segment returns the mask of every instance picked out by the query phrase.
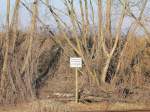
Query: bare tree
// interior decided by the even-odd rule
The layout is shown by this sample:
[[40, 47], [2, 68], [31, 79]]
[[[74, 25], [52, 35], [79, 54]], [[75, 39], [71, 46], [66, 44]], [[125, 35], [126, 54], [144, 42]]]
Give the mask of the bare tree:
[[105, 35], [108, 41], [111, 41], [107, 43], [111, 43], [108, 45], [111, 46], [112, 42], [111, 28], [111, 11], [112, 3], [111, 5], [112, 0], [107, 0], [106, 3], [106, 35]]
[[[37, 26], [37, 22], [38, 8], [38, 0], [34, 0], [32, 7], [33, 13], [31, 21], [30, 32], [31, 30], [29, 38], [28, 43], [29, 44], [27, 54], [22, 67], [21, 73], [22, 75], [25, 71], [29, 71], [28, 70], [31, 65], [32, 59], [32, 47], [33, 41], [35, 34]], [[28, 83], [27, 82], [28, 86], [27, 84], [28, 87], [32, 98], [35, 98], [35, 94], [32, 87], [32, 74], [31, 76], [28, 72], [28, 76], [27, 79], [28, 77], [27, 81]]]
[[102, 72], [101, 82], [104, 83], [105, 83], [105, 81], [108, 69], [109, 65], [113, 55], [118, 43], [120, 37], [122, 24], [125, 16], [126, 8], [127, 0], [125, 0], [123, 4], [122, 13], [118, 24], [116, 28], [116, 32], [115, 41], [113, 47], [111, 51], [108, 55], [106, 62], [106, 64]]

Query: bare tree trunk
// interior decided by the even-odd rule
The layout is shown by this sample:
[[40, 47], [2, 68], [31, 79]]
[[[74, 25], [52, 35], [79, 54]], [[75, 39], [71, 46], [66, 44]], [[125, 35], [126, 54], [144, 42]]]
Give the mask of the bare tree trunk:
[[29, 45], [27, 53], [24, 64], [23, 65], [21, 72], [22, 74], [24, 72], [26, 68], [29, 63], [29, 60], [31, 56], [32, 50], [33, 37], [34, 37], [36, 26], [36, 19], [38, 11], [37, 5], [37, 1], [39, 0], [34, 0], [33, 5], [33, 13], [31, 23], [31, 28], [30, 32], [31, 30], [31, 35], [29, 39]]
[[[1, 93], [0, 102], [3, 103], [8, 103], [8, 100], [6, 100], [10, 98], [7, 98], [8, 93], [10, 96], [10, 93], [11, 95], [10, 90], [14, 89], [12, 90], [16, 89], [15, 88], [11, 75], [9, 72], [9, 68], [8, 64], [9, 66], [8, 60], [9, 62], [9, 54], [8, 56], [9, 50], [9, 25], [10, 9], [10, 0], [7, 0], [7, 7], [6, 22], [6, 36], [4, 40], [4, 49], [3, 47], [4, 51], [4, 58], [2, 71], [1, 78], [0, 93], [1, 91], [0, 95]], [[9, 88], [8, 86], [9, 84]]]
[[18, 13], [19, 15], [19, 6], [20, 0], [16, 0], [15, 3], [14, 11], [13, 14], [11, 22], [11, 25], [9, 26], [13, 27], [13, 25], [17, 25], [18, 23], [17, 24], [19, 16]]
[[10, 9], [10, 0], [7, 0], [7, 8], [6, 23], [6, 35], [4, 43], [5, 43], [5, 48], [4, 46], [5, 51], [3, 65], [2, 71], [2, 75], [0, 76], [2, 76], [1, 81], [1, 88], [2, 86], [1, 90], [5, 88], [3, 88], [5, 82], [4, 81], [4, 80], [8, 74], [8, 69], [7, 71], [8, 65], [7, 67], [8, 63], [8, 58], [9, 44], [9, 23]]
[[20, 0], [16, 0], [15, 2], [15, 6], [12, 19], [10, 27], [11, 27], [14, 32], [13, 31], [13, 35], [12, 40], [13, 40], [11, 49], [11, 53], [15, 52], [14, 51], [14, 49], [17, 37], [18, 26], [19, 16], [19, 6]]
[[107, 1], [106, 6], [106, 34], [105, 35], [107, 39], [108, 44], [108, 48], [111, 48], [112, 40], [111, 36], [112, 38], [111, 31], [111, 1], [113, 0], [107, 0], [106, 3]]
[[[138, 25], [134, 23], [136, 23], [137, 22], [133, 23], [130, 27], [129, 32], [128, 30], [128, 35], [127, 40], [122, 51], [121, 51], [118, 63], [114, 77], [111, 83], [114, 84], [117, 79], [117, 75], [120, 69], [121, 64], [123, 61], [123, 57], [122, 57], [126, 48], [128, 44], [128, 42], [132, 37], [133, 32], [136, 31], [137, 27], [138, 29]], [[142, 5], [142, 8], [139, 15], [138, 20], [140, 21], [141, 20], [146, 6], [147, 2], [147, 0], [142, 0], [144, 1]], [[131, 30], [133, 31], [130, 31]]]
[[[88, 1], [86, 0], [84, 1], [85, 9], [85, 21], [86, 19], [85, 26], [85, 38], [84, 36], [85, 40], [85, 48], [87, 49], [88, 40], [89, 36], [89, 17], [88, 19], [89, 15], [89, 11], [87, 10], [89, 10], [88, 5]], [[88, 49], [87, 52], [88, 54]]]
[[37, 25], [37, 21], [36, 20], [38, 13], [38, 0], [34, 0], [32, 8], [33, 8], [33, 12], [31, 24], [31, 28], [30, 26], [31, 29], [29, 41], [28, 43], [29, 43], [27, 54], [24, 62], [23, 65], [21, 72], [21, 74], [25, 72], [26, 71], [28, 76], [26, 76], [27, 81], [27, 85], [26, 85], [28, 88], [32, 98], [35, 99], [35, 94], [33, 90], [32, 83], [32, 74], [30, 72], [31, 63], [32, 59], [32, 48], [33, 40], [34, 38]]
[[101, 75], [101, 82], [104, 83], [105, 83], [105, 81], [107, 74], [108, 68], [110, 64], [111, 58], [112, 60], [113, 55], [118, 43], [121, 32], [121, 27], [124, 19], [126, 8], [126, 6], [127, 0], [124, 1], [124, 6], [123, 7], [121, 16], [117, 27], [116, 28], [116, 35], [115, 42], [111, 51], [108, 56], [105, 67], [104, 68]]
[[[103, 13], [102, 8], [102, 1], [100, 0], [98, 0], [98, 51], [97, 49], [99, 57], [101, 53], [102, 56], [103, 53], [104, 51], [104, 55], [108, 55], [108, 51], [106, 49], [105, 40], [103, 32], [104, 32], [103, 29], [103, 23], [102, 25], [103, 19], [103, 15], [102, 11]], [[103, 52], [101, 51], [103, 50]]]
[[103, 37], [101, 36], [102, 30], [102, 1], [100, 0], [98, 0], [98, 50], [100, 50], [102, 45]]
[[83, 5], [82, 0], [78, 1], [80, 2], [80, 10], [82, 23], [82, 34], [84, 34], [85, 28], [85, 20], [84, 16]]

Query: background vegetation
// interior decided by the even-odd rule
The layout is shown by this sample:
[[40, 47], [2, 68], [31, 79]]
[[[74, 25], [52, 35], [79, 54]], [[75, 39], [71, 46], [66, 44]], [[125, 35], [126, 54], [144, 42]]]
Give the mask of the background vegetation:
[[[83, 58], [83, 68], [79, 70], [80, 77], [79, 82], [80, 90], [80, 94], [84, 93], [86, 90], [91, 91], [94, 89], [101, 96], [102, 91], [106, 94], [117, 95], [125, 98], [128, 96], [138, 94], [136, 91], [143, 95], [140, 91], [143, 89], [149, 93], [150, 73], [150, 43], [149, 19], [149, 15], [146, 13], [149, 7], [149, 3], [148, 0], [140, 0], [136, 1], [126, 0], [106, 0], [108, 1], [100, 0], [95, 1], [89, 0], [61, 0], [65, 8], [64, 12], [58, 8], [53, 6], [49, 0], [33, 0], [30, 8], [24, 0], [15, 0], [14, 11], [10, 10], [10, 0], [7, 0], [6, 8], [7, 6], [6, 20], [3, 28], [0, 34], [0, 99], [0, 103], [5, 104], [14, 104], [14, 103], [37, 99], [39, 96], [39, 92], [42, 88], [46, 81], [51, 81], [60, 70], [62, 75], [69, 77], [73, 75], [72, 71], [69, 67], [69, 57], [76, 56]], [[22, 7], [31, 14], [31, 21], [26, 31], [22, 30], [20, 27], [19, 19], [25, 20], [26, 18], [20, 16], [19, 9]], [[39, 7], [41, 3], [53, 20], [48, 22], [54, 22], [57, 29], [54, 29], [43, 21], [43, 18], [39, 16], [41, 12]], [[55, 80], [58, 85], [53, 87], [53, 91], [58, 89], [61, 90], [61, 80]], [[73, 84], [64, 91], [72, 92], [74, 87]], [[122, 33], [124, 32], [123, 28], [124, 24], [128, 24], [127, 33]], [[115, 22], [113, 21], [114, 13], [119, 13]], [[129, 24], [126, 18], [132, 18], [131, 24]], [[76, 7], [75, 2], [78, 2], [78, 10]], [[63, 73], [60, 69], [68, 71], [63, 74]], [[132, 10], [138, 8], [137, 15], [134, 10]], [[112, 11], [117, 7], [118, 12]], [[63, 19], [61, 15], [67, 17], [67, 19]], [[73, 82], [74, 78], [73, 76], [72, 79], [67, 79]], [[11, 12], [13, 16], [10, 16]], [[136, 33], [141, 31], [141, 33]]]

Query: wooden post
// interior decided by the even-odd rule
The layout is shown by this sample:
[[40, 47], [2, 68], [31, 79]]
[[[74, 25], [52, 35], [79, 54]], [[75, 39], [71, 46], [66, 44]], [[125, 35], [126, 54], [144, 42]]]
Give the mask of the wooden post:
[[79, 90], [78, 83], [78, 68], [82, 68], [82, 58], [78, 57], [73, 57], [75, 58], [71, 57], [70, 60], [70, 66], [71, 68], [75, 68], [75, 102], [78, 103], [79, 101], [79, 91], [78, 88]]
[[75, 102], [78, 103], [79, 101], [78, 88], [78, 68], [76, 68], [75, 71], [75, 84], [76, 88], [75, 95]]

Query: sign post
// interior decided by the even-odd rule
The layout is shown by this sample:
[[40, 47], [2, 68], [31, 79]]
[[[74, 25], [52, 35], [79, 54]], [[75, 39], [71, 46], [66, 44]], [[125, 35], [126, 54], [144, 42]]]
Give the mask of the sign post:
[[82, 66], [82, 59], [80, 58], [75, 58], [71, 57], [70, 60], [70, 66], [71, 68], [75, 68], [75, 89], [76, 87], [75, 92], [75, 102], [78, 103], [79, 102], [79, 98], [78, 85], [78, 68], [81, 68]]
[[78, 69], [76, 67], [75, 72], [75, 78], [76, 76], [75, 82], [76, 90], [75, 93], [76, 91], [75, 96], [75, 102], [78, 103], [79, 99], [78, 84]]

